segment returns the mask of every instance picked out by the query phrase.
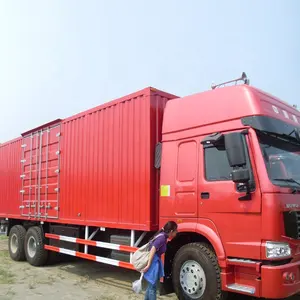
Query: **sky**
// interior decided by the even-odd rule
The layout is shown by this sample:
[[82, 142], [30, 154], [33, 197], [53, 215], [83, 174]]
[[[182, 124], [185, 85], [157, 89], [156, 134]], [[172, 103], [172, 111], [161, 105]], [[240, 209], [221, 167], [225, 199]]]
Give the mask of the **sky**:
[[210, 89], [211, 82], [221, 82], [235, 78], [245, 71], [250, 79], [251, 84], [268, 92], [291, 104], [297, 104], [300, 108], [300, 97], [298, 91], [300, 80], [300, 0], [267, 0], [237, 1], [191, 0], [187, 1], [167, 0], [153, 0], [149, 1], [135, 0], [26, 0], [0, 0], [0, 143], [19, 136], [23, 132], [58, 118], [63, 118], [108, 101], [146, 87], [152, 86], [179, 96], [184, 96]]

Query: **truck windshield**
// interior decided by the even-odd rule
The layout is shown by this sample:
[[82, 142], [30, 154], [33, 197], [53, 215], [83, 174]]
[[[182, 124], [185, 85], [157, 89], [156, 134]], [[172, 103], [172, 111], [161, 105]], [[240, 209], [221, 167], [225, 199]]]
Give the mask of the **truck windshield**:
[[282, 136], [266, 132], [258, 131], [257, 129], [257, 134], [269, 177], [273, 184], [278, 186], [300, 188], [300, 144], [290, 139], [286, 136]]

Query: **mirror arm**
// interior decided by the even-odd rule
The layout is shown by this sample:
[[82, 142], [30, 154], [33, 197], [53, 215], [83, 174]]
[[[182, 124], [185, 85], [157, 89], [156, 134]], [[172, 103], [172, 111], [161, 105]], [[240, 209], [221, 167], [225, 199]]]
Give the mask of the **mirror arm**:
[[251, 195], [251, 191], [250, 184], [249, 182], [245, 183], [244, 185], [246, 188], [246, 193], [245, 195], [238, 198], [238, 200], [243, 201], [248, 201], [252, 199]]

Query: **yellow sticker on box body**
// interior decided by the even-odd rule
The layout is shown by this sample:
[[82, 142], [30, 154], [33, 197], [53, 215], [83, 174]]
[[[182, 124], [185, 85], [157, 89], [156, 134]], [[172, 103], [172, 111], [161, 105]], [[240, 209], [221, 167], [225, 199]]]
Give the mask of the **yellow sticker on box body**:
[[161, 197], [169, 197], [170, 195], [170, 185], [161, 185], [160, 192]]

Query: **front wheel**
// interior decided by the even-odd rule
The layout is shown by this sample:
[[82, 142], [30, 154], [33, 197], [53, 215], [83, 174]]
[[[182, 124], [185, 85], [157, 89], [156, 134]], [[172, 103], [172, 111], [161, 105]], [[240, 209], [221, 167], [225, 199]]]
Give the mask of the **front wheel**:
[[182, 247], [177, 253], [174, 260], [173, 269], [173, 283], [176, 294], [180, 300], [221, 300], [225, 299], [226, 294], [222, 294], [221, 285], [220, 270], [218, 264], [217, 259], [213, 251], [206, 244], [198, 243], [193, 243]]

